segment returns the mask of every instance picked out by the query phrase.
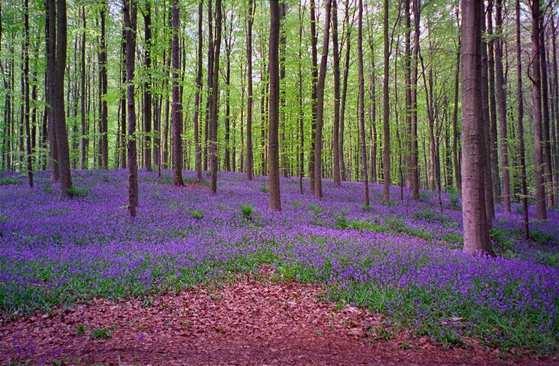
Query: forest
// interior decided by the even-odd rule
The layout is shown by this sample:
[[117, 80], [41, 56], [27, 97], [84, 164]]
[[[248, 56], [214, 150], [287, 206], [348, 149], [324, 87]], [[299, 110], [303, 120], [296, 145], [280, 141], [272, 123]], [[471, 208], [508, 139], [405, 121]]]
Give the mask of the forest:
[[0, 363], [13, 364], [171, 364], [409, 364], [559, 364], [559, 71], [557, 50], [559, 2], [548, 0], [0, 0], [0, 351]]

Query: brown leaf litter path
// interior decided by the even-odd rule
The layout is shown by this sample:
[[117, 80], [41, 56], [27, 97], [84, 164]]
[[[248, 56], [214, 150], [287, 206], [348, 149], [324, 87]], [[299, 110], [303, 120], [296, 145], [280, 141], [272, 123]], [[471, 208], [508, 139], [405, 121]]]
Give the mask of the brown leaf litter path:
[[30, 360], [29, 364], [40, 364], [57, 360], [69, 365], [78, 364], [143, 365], [439, 365], [500, 365], [525, 364], [542, 365], [559, 364], [559, 359], [539, 360], [507, 355], [485, 349], [473, 342], [465, 348], [446, 349], [427, 340], [400, 333], [386, 340], [382, 317], [350, 306], [338, 311], [334, 305], [319, 300], [323, 291], [319, 286], [294, 283], [277, 283], [244, 277], [220, 288], [202, 287], [171, 294], [154, 297], [151, 303], [136, 299], [117, 302], [97, 300], [85, 305], [78, 305], [69, 310], [59, 310], [49, 315], [39, 315], [0, 324], [0, 365], [16, 361]]

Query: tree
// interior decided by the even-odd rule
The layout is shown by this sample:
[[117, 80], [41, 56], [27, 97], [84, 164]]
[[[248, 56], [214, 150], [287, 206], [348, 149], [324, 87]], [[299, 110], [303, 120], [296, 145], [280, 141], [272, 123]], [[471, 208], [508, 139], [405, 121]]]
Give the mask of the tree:
[[58, 179], [63, 193], [69, 196], [72, 184], [69, 155], [68, 137], [66, 125], [66, 117], [64, 103], [64, 77], [66, 65], [67, 27], [66, 0], [47, 0], [46, 4], [47, 20], [47, 55], [48, 89], [50, 112], [49, 124], [51, 125], [51, 130], [49, 134], [49, 139], [53, 139], [55, 144], [54, 159], [56, 160], [55, 177], [58, 175]]
[[106, 169], [108, 168], [108, 138], [107, 103], [106, 99], [107, 89], [107, 70], [106, 65], [107, 61], [106, 38], [106, 28], [105, 24], [106, 20], [106, 4], [103, 2], [100, 12], [100, 21], [101, 27], [99, 51], [98, 57], [99, 67], [99, 126], [100, 134], [99, 147], [100, 167]]
[[182, 133], [182, 105], [180, 96], [179, 77], [181, 63], [180, 56], [179, 36], [180, 24], [180, 13], [178, 0], [172, 1], [171, 18], [172, 40], [172, 108], [173, 146], [173, 168], [174, 176], [173, 181], [175, 185], [180, 186], [184, 185], [182, 174], [183, 162]]
[[511, 212], [510, 182], [510, 178], [508, 156], [508, 143], [506, 98], [503, 62], [503, 31], [502, 26], [503, 21], [502, 16], [503, 0], [496, 0], [496, 28], [497, 38], [495, 44], [495, 74], [496, 78], [495, 82], [497, 110], [498, 114], [499, 136], [499, 156], [501, 160], [502, 182], [502, 200], [504, 208], [507, 212]]
[[151, 130], [152, 122], [152, 105], [151, 82], [151, 74], [152, 58], [151, 53], [152, 31], [151, 0], [146, 0], [143, 14], [144, 22], [144, 54], [145, 80], [143, 86], [143, 111], [144, 143], [143, 158], [144, 166], [148, 171], [152, 171], [152, 164], [151, 160], [152, 152]]
[[327, 64], [329, 43], [329, 34], [331, 7], [331, 0], [327, 0], [325, 5], [326, 9], [325, 15], [323, 35], [323, 41], [322, 54], [319, 73], [316, 88], [316, 128], [314, 138], [314, 193], [317, 198], [322, 198], [322, 151], [323, 139], [322, 132], [324, 124], [324, 90]]
[[486, 154], [481, 112], [482, 85], [481, 66], [481, 27], [483, 2], [476, 0], [461, 0], [462, 15], [462, 27], [461, 34], [462, 44], [461, 49], [462, 81], [462, 146], [463, 150], [462, 161], [462, 211], [464, 231], [464, 251], [471, 254], [480, 253], [488, 253], [490, 249], [489, 233], [486, 216], [484, 179]]
[[28, 0], [24, 0], [23, 4], [24, 6], [23, 13], [24, 11], [24, 32], [23, 57], [23, 89], [24, 99], [23, 114], [26, 137], [26, 159], [28, 182], [29, 186], [32, 188], [34, 184], [33, 179], [33, 166], [32, 143], [32, 136], [30, 122], [30, 93], [29, 88], [30, 84], [29, 75], [29, 50], [30, 46], [29, 23], [29, 5]]
[[339, 61], [340, 57], [339, 52], [337, 7], [337, 0], [332, 0], [332, 36], [333, 58], [334, 86], [334, 110], [333, 133], [333, 142], [332, 140], [333, 147], [333, 179], [335, 184], [339, 186], [341, 184], [340, 165], [340, 144], [339, 140], [340, 124], [340, 68]]
[[247, 106], [246, 139], [246, 170], [248, 179], [252, 180], [254, 175], [253, 170], [253, 141], [252, 139], [253, 135], [252, 131], [253, 107], [253, 87], [252, 80], [253, 76], [252, 61], [252, 31], [254, 15], [254, 0], [248, 0], [247, 22], [246, 35], [246, 48], [247, 70]]
[[383, 90], [383, 171], [383, 199], [387, 204], [390, 200], [391, 167], [390, 158], [390, 136], [389, 113], [389, 39], [388, 34], [389, 0], [383, 0], [383, 25], [384, 47], [384, 67]]
[[209, 150], [211, 174], [211, 189], [214, 194], [217, 190], [218, 155], [217, 136], [219, 107], [219, 67], [221, 43], [222, 17], [222, 9], [221, 0], [216, 0], [215, 9], [216, 16], [215, 23], [215, 38], [213, 44], [213, 57], [212, 86], [210, 114], [209, 139]]
[[517, 121], [518, 149], [519, 171], [521, 187], [521, 198], [523, 206], [524, 226], [525, 238], [528, 239], [530, 235], [529, 230], [528, 196], [528, 191], [526, 173], [526, 166], [523, 119], [524, 113], [524, 108], [522, 80], [522, 50], [521, 45], [520, 0], [516, 0], [515, 5], [516, 54], [516, 75], [518, 80], [517, 83]]
[[197, 56], [196, 86], [195, 104], [195, 108], [193, 120], [194, 126], [195, 161], [195, 167], [197, 179], [200, 183], [202, 179], [202, 155], [200, 139], [200, 119], [202, 84], [202, 47], [203, 49], [202, 41], [203, 7], [203, 3], [199, 1], [198, 8], [198, 33]]
[[530, 78], [532, 82], [532, 102], [534, 125], [534, 147], [535, 169], [536, 207], [536, 216], [540, 219], [547, 219], [547, 213], [545, 187], [544, 167], [545, 163], [544, 158], [544, 153], [542, 119], [541, 73], [540, 72], [541, 58], [540, 35], [541, 12], [539, 0], [531, 0], [532, 28], [531, 34], [532, 46], [531, 71]]
[[127, 102], [127, 120], [128, 124], [127, 139], [127, 162], [129, 173], [128, 179], [129, 183], [128, 193], [129, 197], [129, 202], [128, 209], [131, 217], [135, 217], [137, 213], [138, 199], [138, 172], [137, 159], [136, 136], [136, 121], [135, 102], [134, 98], [135, 92], [134, 82], [135, 66], [136, 33], [137, 15], [137, 9], [135, 0], [123, 0], [123, 7], [126, 46], [125, 58], [126, 68]]
[[368, 207], [370, 203], [369, 200], [368, 172], [367, 163], [367, 149], [365, 135], [365, 95], [364, 82], [363, 59], [363, 46], [362, 42], [363, 36], [363, 4], [362, 0], [359, 0], [358, 5], [358, 37], [357, 41], [358, 59], [358, 71], [359, 87], [358, 108], [360, 141], [361, 159], [361, 174], [364, 185], [364, 206]]
[[280, 91], [279, 68], [279, 53], [280, 11], [279, 0], [270, 0], [270, 29], [269, 46], [268, 50], [269, 54], [268, 60], [269, 74], [269, 110], [268, 143], [268, 187], [270, 194], [269, 205], [272, 210], [281, 211], [279, 156], [278, 136], [280, 107], [279, 105]]

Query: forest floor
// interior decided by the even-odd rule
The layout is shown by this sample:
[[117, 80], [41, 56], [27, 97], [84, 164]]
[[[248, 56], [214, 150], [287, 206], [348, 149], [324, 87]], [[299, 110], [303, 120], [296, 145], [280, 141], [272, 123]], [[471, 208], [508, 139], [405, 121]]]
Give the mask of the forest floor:
[[191, 172], [186, 172], [186, 187], [173, 187], [170, 173], [140, 172], [140, 204], [138, 217], [131, 219], [127, 212], [127, 171], [73, 171], [73, 198], [65, 199], [50, 181], [48, 172], [38, 172], [34, 189], [27, 187], [23, 176], [0, 174], [0, 363], [30, 364], [59, 362], [73, 363], [232, 364], [360, 364], [476, 364], [555, 363], [559, 354], [559, 210], [550, 210], [548, 221], [531, 221], [531, 238], [525, 239], [522, 232], [522, 216], [516, 204], [512, 213], [503, 212], [498, 205], [492, 238], [497, 257], [468, 256], [462, 252], [460, 197], [455, 192], [437, 193], [422, 190], [420, 201], [414, 201], [397, 187], [392, 187], [390, 203], [382, 203], [382, 186], [371, 183], [371, 206], [362, 206], [362, 183], [345, 181], [340, 188], [326, 179], [323, 200], [314, 199], [304, 181], [305, 194], [300, 193], [297, 178], [281, 178], [283, 212], [269, 211], [265, 176], [248, 182], [243, 174], [220, 173], [218, 193], [213, 195], [204, 183], [196, 183]]
[[531, 358], [526, 355], [513, 355], [484, 347], [472, 338], [460, 347], [445, 347], [434, 343], [427, 337], [417, 337], [406, 331], [394, 331], [385, 321], [383, 316], [351, 306], [337, 308], [334, 304], [323, 301], [324, 289], [316, 285], [274, 282], [267, 272], [264, 276], [240, 276], [235, 281], [214, 286], [199, 287], [178, 293], [154, 296], [148, 302], [136, 299], [116, 302], [98, 299], [86, 305], [79, 305], [72, 309], [55, 311], [47, 315], [39, 315], [4, 324], [0, 328], [0, 363], [7, 364], [25, 360], [22, 364], [90, 364], [221, 365], [517, 365], [559, 365], [559, 358]]

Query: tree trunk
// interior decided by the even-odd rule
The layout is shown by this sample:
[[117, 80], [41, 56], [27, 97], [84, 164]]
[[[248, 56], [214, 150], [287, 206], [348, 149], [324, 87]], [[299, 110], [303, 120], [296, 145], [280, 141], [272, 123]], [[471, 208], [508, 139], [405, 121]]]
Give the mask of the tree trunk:
[[370, 203], [369, 195], [367, 157], [367, 149], [365, 135], [365, 95], [364, 82], [363, 59], [363, 4], [362, 0], [359, 0], [358, 5], [358, 36], [357, 40], [358, 60], [358, 75], [359, 85], [358, 108], [359, 129], [361, 158], [361, 175], [364, 186], [364, 207], [369, 207]]
[[249, 6], [247, 14], [247, 23], [246, 46], [247, 70], [247, 105], [246, 138], [246, 171], [248, 180], [252, 180], [254, 175], [253, 168], [254, 164], [253, 159], [253, 133], [252, 129], [253, 111], [253, 85], [252, 81], [253, 77], [252, 58], [252, 32], [254, 13], [254, 0], [249, 0]]
[[212, 83], [212, 98], [210, 112], [210, 123], [209, 130], [210, 134], [209, 139], [209, 148], [211, 175], [211, 189], [213, 193], [217, 192], [218, 153], [217, 140], [218, 119], [219, 111], [219, 66], [221, 42], [222, 16], [222, 9], [221, 0], [216, 0], [215, 9], [216, 16], [215, 23], [215, 39], [213, 45], [214, 50], [213, 60]]
[[340, 73], [339, 58], [340, 60], [339, 52], [338, 29], [337, 4], [337, 0], [332, 0], [332, 35], [333, 57], [334, 85], [334, 110], [333, 133], [333, 142], [332, 140], [333, 148], [333, 179], [335, 184], [339, 186], [341, 184], [340, 165], [340, 151], [339, 149], [340, 145], [339, 141], [340, 119]]
[[137, 159], [136, 136], [136, 121], [135, 102], [134, 98], [135, 92], [134, 84], [136, 36], [137, 12], [136, 4], [134, 0], [124, 0], [123, 5], [126, 46], [126, 51], [125, 55], [126, 63], [127, 106], [128, 133], [127, 144], [127, 163], [129, 171], [129, 186], [128, 190], [129, 196], [129, 204], [128, 209], [131, 217], [135, 217], [137, 212], [138, 200], [138, 172]]
[[23, 113], [26, 137], [26, 162], [28, 181], [29, 186], [32, 188], [34, 183], [33, 180], [33, 166], [32, 143], [32, 136], [30, 122], [30, 97], [29, 88], [30, 84], [29, 79], [29, 49], [30, 45], [29, 34], [29, 4], [28, 0], [24, 0], [24, 33], [25, 33], [23, 49], [23, 72], [24, 100]]
[[316, 94], [317, 99], [316, 110], [316, 126], [314, 144], [314, 193], [317, 198], [322, 198], [322, 151], [323, 139], [322, 132], [324, 124], [324, 90], [327, 64], [329, 41], [329, 34], [331, 7], [331, 0], [327, 0], [325, 5], [326, 9], [323, 33], [323, 44], [321, 61], [318, 80], [317, 79]]
[[203, 43], [202, 39], [203, 33], [203, 2], [199, 2], [198, 7], [198, 33], [197, 56], [196, 90], [195, 101], [195, 108], [193, 120], [194, 126], [195, 159], [195, 165], [196, 175], [198, 182], [202, 181], [202, 155], [200, 137], [200, 119], [202, 84], [202, 51]]
[[172, 157], [174, 177], [173, 181], [176, 186], [183, 186], [184, 184], [182, 175], [183, 161], [182, 132], [182, 105], [180, 96], [179, 77], [181, 64], [180, 55], [179, 37], [180, 27], [180, 17], [178, 0], [173, 0], [172, 4], [171, 15], [172, 45], [172, 71], [172, 104], [171, 108], [173, 137], [173, 150]]
[[472, 254], [490, 252], [489, 232], [487, 223], [485, 207], [485, 182], [484, 178], [486, 157], [485, 148], [483, 119], [481, 115], [482, 94], [481, 59], [481, 25], [483, 9], [483, 2], [474, 0], [461, 0], [462, 18], [462, 45], [461, 50], [462, 78], [462, 122], [463, 126], [462, 137], [463, 158], [462, 163], [462, 193], [464, 237], [464, 251]]
[[86, 12], [85, 7], [82, 7], [81, 12], [83, 29], [81, 37], [80, 58], [80, 83], [81, 103], [80, 107], [81, 127], [80, 150], [80, 169], [87, 169], [88, 165], [88, 146], [89, 142], [88, 137], [87, 108], [86, 101], [86, 66], [85, 62], [86, 50]]
[[532, 42], [531, 76], [532, 86], [532, 97], [534, 128], [535, 181], [536, 189], [536, 215], [538, 219], [547, 219], [547, 213], [545, 187], [545, 168], [542, 118], [541, 74], [540, 72], [541, 56], [540, 33], [540, 26], [541, 22], [540, 17], [540, 4], [539, 0], [532, 0], [531, 4], [532, 20], [532, 32], [531, 36]]
[[144, 65], [146, 74], [143, 89], [143, 107], [144, 139], [144, 149], [143, 153], [144, 159], [144, 166], [148, 171], [152, 171], [152, 163], [151, 159], [152, 153], [152, 138], [151, 134], [152, 118], [151, 72], [152, 57], [151, 54], [152, 34], [151, 15], [151, 5], [150, 0], [146, 0], [145, 3], [145, 10], [143, 14], [144, 22]]
[[383, 25], [384, 47], [384, 67], [383, 90], [383, 151], [383, 200], [388, 204], [390, 200], [390, 188], [391, 180], [390, 171], [391, 167], [390, 158], [390, 136], [389, 113], [389, 43], [388, 32], [389, 0], [383, 0]]
[[528, 196], [525, 150], [523, 117], [524, 113], [522, 77], [522, 54], [521, 41], [520, 0], [516, 0], [515, 5], [516, 55], [517, 97], [517, 121], [518, 149], [519, 171], [519, 177], [521, 185], [522, 200], [524, 217], [524, 230], [526, 239], [530, 238], [529, 229]]
[[99, 124], [100, 136], [99, 145], [100, 167], [104, 169], [108, 169], [108, 137], [107, 102], [105, 98], [107, 91], [107, 69], [106, 65], [107, 61], [106, 39], [106, 29], [105, 25], [106, 21], [106, 3], [103, 3], [100, 13], [100, 21], [101, 29], [99, 51], [98, 57], [99, 67]]
[[272, 210], [281, 211], [279, 159], [278, 132], [279, 124], [280, 104], [279, 55], [280, 21], [280, 8], [278, 0], [270, 0], [270, 21], [269, 56], [268, 60], [269, 74], [269, 105], [268, 150], [268, 188], [270, 193], [269, 200], [269, 205]]
[[317, 118], [316, 113], [318, 104], [317, 97], [317, 92], [318, 70], [317, 62], [318, 57], [317, 44], [316, 15], [316, 9], [315, 0], [310, 0], [310, 17], [311, 39], [311, 51], [312, 97], [312, 101], [311, 138], [309, 160], [309, 166], [310, 188], [311, 192], [314, 192], [315, 188], [315, 173], [314, 175], [315, 155], [316, 128]]
[[66, 118], [64, 104], [64, 79], [66, 64], [67, 28], [66, 5], [66, 0], [47, 0], [47, 11], [52, 22], [49, 22], [49, 41], [51, 48], [47, 62], [50, 102], [52, 110], [52, 116], [50, 122], [53, 124], [56, 143], [56, 152], [59, 174], [59, 179], [63, 193], [68, 196], [71, 194], [70, 189], [72, 185], [69, 155], [68, 137], [66, 125]]
[[[51, 93], [56, 83], [54, 80], [56, 71], [55, 61], [56, 53], [56, 9], [54, 0], [46, 1], [45, 37], [46, 45], [46, 55], [47, 65], [45, 75], [45, 96], [47, 108], [47, 125], [49, 148], [49, 165], [52, 170], [52, 178], [54, 182], [58, 182], [60, 175], [58, 161], [58, 157], [55, 127], [56, 119], [54, 104], [54, 97]], [[11, 97], [10, 87], [8, 84], [6, 99], [6, 123], [8, 126], [8, 132], [11, 130], [11, 113], [10, 109], [11, 105], [10, 101]], [[7, 152], [6, 166], [10, 169], [11, 165], [11, 142], [9, 138], [6, 139], [8, 147], [6, 148]], [[9, 137], [9, 132], [5, 135]]]
[[[494, 186], [492, 181], [493, 177], [492, 160], [492, 143], [493, 143], [491, 130], [490, 111], [488, 89], [488, 68], [487, 47], [485, 41], [482, 40], [482, 46], [480, 50], [481, 62], [480, 66], [481, 74], [481, 113], [481, 117], [483, 120], [483, 130], [485, 145], [485, 155], [487, 164], [485, 166], [486, 170], [486, 174], [484, 174], [485, 186], [485, 190], [486, 218], [488, 222], [488, 226], [491, 227], [495, 215], [494, 200]], [[481, 29], [482, 35], [485, 31], [485, 17], [482, 16], [481, 21]]]
[[508, 143], [506, 97], [505, 89], [506, 87], [504, 77], [503, 64], [502, 60], [503, 54], [503, 38], [502, 27], [503, 23], [502, 14], [503, 0], [496, 0], [496, 32], [498, 36], [495, 43], [495, 47], [496, 99], [498, 115], [499, 133], [499, 155], [501, 161], [502, 181], [502, 202], [506, 212], [511, 212], [510, 182], [510, 178], [508, 156]]

